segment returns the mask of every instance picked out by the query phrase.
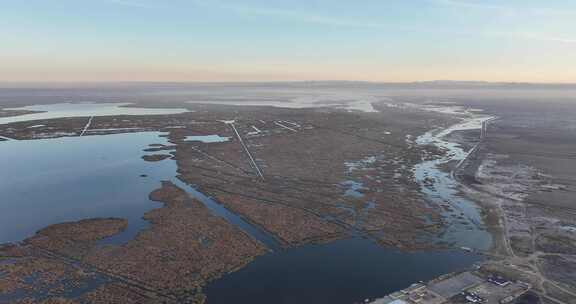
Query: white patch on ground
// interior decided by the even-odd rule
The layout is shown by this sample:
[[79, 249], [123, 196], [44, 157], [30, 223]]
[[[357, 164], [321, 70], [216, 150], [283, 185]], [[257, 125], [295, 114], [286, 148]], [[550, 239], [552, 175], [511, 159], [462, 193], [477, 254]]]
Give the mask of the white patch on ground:
[[77, 135], [77, 133], [69, 132], [55, 132], [51, 133], [37, 133], [33, 135], [33, 139], [43, 139], [60, 137], [75, 136]]
[[533, 177], [538, 176], [538, 172], [535, 168], [524, 165], [511, 165], [507, 166], [499, 165], [498, 160], [505, 157], [501, 155], [488, 154], [479, 167], [476, 173], [476, 179], [483, 184], [481, 187], [488, 192], [498, 196], [503, 196], [516, 201], [521, 201], [527, 197], [531, 189], [542, 181]]
[[363, 94], [327, 94], [308, 94], [301, 96], [293, 96], [283, 100], [274, 100], [270, 99], [251, 101], [253, 100], [196, 100], [187, 102], [194, 104], [218, 104], [225, 105], [248, 106], [269, 106], [273, 107], [298, 109], [327, 107], [341, 109], [349, 111], [370, 112], [377, 112], [371, 104], [380, 100], [377, 97]]
[[501, 161], [508, 157], [504, 155], [488, 154], [479, 167], [476, 173], [476, 178], [481, 184], [476, 186], [484, 191], [493, 195], [497, 198], [493, 201], [499, 205], [506, 218], [506, 227], [509, 236], [527, 237], [531, 237], [531, 229], [530, 222], [535, 219], [529, 219], [527, 213], [526, 206], [523, 201], [542, 181], [539, 177], [538, 171], [532, 167], [524, 165], [503, 165]]
[[436, 144], [440, 141], [444, 142], [443, 145], [449, 144], [454, 146], [454, 143], [450, 143], [441, 139], [453, 132], [457, 131], [476, 130], [481, 128], [483, 122], [488, 121], [495, 118], [491, 116], [481, 116], [479, 117], [473, 117], [465, 119], [460, 123], [456, 124], [444, 129], [439, 130], [435, 130], [428, 132], [423, 135], [418, 137], [416, 141], [417, 144]]
[[260, 129], [255, 126], [251, 126], [254, 131], [250, 132], [247, 133], [248, 136], [255, 136], [260, 134], [263, 132]]
[[576, 233], [576, 227], [574, 226], [560, 226], [559, 229], [569, 232], [574, 233]]
[[146, 128], [134, 127], [129, 127], [127, 128], [111, 128], [93, 129], [89, 129], [85, 132], [87, 133], [96, 132], [110, 132], [123, 131], [127, 131], [142, 130]]
[[555, 184], [547, 184], [545, 185], [541, 185], [541, 188], [544, 190], [562, 190], [566, 189], [566, 187], [565, 185]]
[[455, 105], [438, 105], [437, 101], [435, 105], [427, 104], [403, 103], [384, 102], [384, 105], [391, 108], [396, 108], [406, 110], [418, 110], [445, 114], [454, 115], [472, 115], [482, 110], [476, 109]]
[[362, 170], [367, 168], [371, 165], [375, 163], [378, 159], [376, 156], [369, 156], [358, 161], [354, 161], [346, 162], [344, 164], [347, 169], [347, 172], [350, 173], [357, 170]]
[[293, 128], [287, 126], [277, 121], [275, 121], [274, 124], [288, 130], [293, 132], [297, 132], [297, 130]]
[[289, 124], [297, 128], [301, 128], [301, 125], [295, 122], [284, 120], [280, 120], [280, 122], [284, 123]]

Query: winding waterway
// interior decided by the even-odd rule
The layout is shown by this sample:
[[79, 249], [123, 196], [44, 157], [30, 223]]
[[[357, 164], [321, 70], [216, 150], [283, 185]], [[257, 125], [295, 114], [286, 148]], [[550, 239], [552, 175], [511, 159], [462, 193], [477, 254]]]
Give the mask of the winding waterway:
[[416, 182], [420, 184], [422, 192], [426, 195], [427, 199], [432, 201], [439, 205], [445, 205], [451, 207], [442, 213], [447, 222], [447, 226], [441, 237], [442, 240], [454, 246], [466, 247], [484, 251], [490, 248], [492, 241], [491, 236], [484, 227], [480, 207], [460, 194], [458, 188], [458, 183], [450, 172], [445, 169], [447, 164], [453, 162], [460, 162], [466, 159], [469, 154], [459, 144], [449, 141], [445, 138], [452, 132], [468, 130], [476, 130], [481, 128], [483, 122], [492, 119], [488, 116], [473, 116], [445, 129], [432, 130], [416, 138], [416, 144], [423, 145], [433, 145], [440, 149], [445, 151], [444, 155], [438, 158], [424, 161], [416, 165], [413, 170]]
[[[352, 303], [381, 296], [421, 280], [427, 280], [442, 274], [463, 269], [480, 260], [480, 257], [457, 250], [430, 251], [413, 253], [401, 252], [380, 246], [357, 235], [327, 244], [307, 245], [283, 251], [273, 236], [254, 226], [205, 195], [177, 179], [176, 161], [169, 159], [153, 163], [142, 161], [143, 150], [151, 144], [166, 144], [166, 139], [161, 132], [143, 132], [137, 133], [0, 142], [0, 168], [0, 192], [3, 198], [0, 204], [0, 209], [7, 211], [0, 213], [0, 243], [23, 240], [38, 230], [51, 224], [94, 217], [122, 217], [130, 220], [127, 231], [104, 241], [109, 244], [123, 244], [149, 225], [142, 217], [145, 212], [160, 205], [148, 199], [149, 193], [160, 186], [161, 181], [170, 180], [200, 201], [216, 215], [221, 216], [273, 250], [239, 270], [209, 284], [205, 289], [210, 304], [238, 302], [243, 303]], [[418, 176], [436, 176], [446, 180], [446, 191], [442, 193], [426, 193], [433, 197], [437, 195], [443, 199], [456, 199], [457, 195], [449, 178], [436, 170], [441, 163], [423, 162], [416, 170]], [[466, 230], [455, 238], [465, 237], [471, 230]]]

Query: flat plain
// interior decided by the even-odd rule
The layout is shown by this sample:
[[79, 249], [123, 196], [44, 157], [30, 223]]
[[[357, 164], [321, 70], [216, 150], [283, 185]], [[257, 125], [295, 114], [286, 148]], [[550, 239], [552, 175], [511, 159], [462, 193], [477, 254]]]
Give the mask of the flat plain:
[[[525, 100], [531, 92], [490, 91], [483, 96], [460, 90], [425, 90], [361, 87], [273, 87], [189, 87], [177, 85], [173, 88], [127, 87], [100, 88], [93, 102], [135, 102], [121, 107], [187, 109], [173, 114], [139, 115], [82, 115], [0, 124], [1, 145], [17, 141], [38, 141], [157, 132], [159, 140], [143, 148], [139, 161], [148, 166], [174, 164], [173, 177], [158, 183], [148, 197], [158, 205], [139, 216], [148, 224], [124, 242], [109, 241], [133, 224], [111, 213], [110, 217], [80, 216], [79, 221], [56, 222], [19, 242], [7, 243], [0, 248], [0, 300], [25, 303], [211, 303], [205, 287], [269, 254], [357, 238], [386, 249], [409, 252], [462, 251], [467, 239], [485, 235], [492, 240], [490, 248], [474, 248], [460, 255], [484, 254], [483, 268], [531, 281], [542, 299], [565, 304], [575, 295], [576, 219], [574, 212], [574, 144], [576, 103], [558, 92], [544, 100]], [[97, 88], [79, 88], [75, 90], [52, 89], [28, 98], [18, 90], [3, 90], [1, 116], [24, 116], [38, 111], [9, 109], [30, 104], [47, 104], [90, 95]], [[492, 117], [484, 136], [477, 127], [456, 129], [442, 137], [449, 145], [421, 144], [419, 139], [428, 134], [436, 135], [454, 125], [473, 121], [479, 117]], [[417, 177], [422, 167], [437, 162], [425, 178]], [[378, 294], [342, 299], [342, 303], [353, 303]], [[451, 176], [448, 195], [443, 187], [442, 176]], [[422, 280], [438, 275], [423, 269]], [[466, 154], [462, 161], [453, 151]], [[467, 268], [456, 264], [452, 271]], [[144, 172], [134, 180], [148, 178]]]

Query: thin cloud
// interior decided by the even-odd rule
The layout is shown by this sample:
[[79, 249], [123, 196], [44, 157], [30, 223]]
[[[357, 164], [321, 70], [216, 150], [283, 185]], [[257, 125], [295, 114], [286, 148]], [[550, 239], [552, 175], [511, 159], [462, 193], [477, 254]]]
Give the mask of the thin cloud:
[[[213, 0], [191, 0], [186, 3], [199, 7], [214, 9], [224, 10], [244, 15], [265, 16], [279, 17], [298, 20], [303, 22], [334, 26], [358, 27], [369, 28], [381, 28], [382, 24], [376, 24], [343, 20], [340, 18], [334, 18], [318, 15], [306, 14], [296, 11], [248, 6], [238, 5], [223, 1]], [[131, 0], [106, 0], [106, 2], [129, 7], [148, 8], [161, 8], [168, 9], [177, 7], [178, 4], [170, 4], [165, 2], [161, 5], [143, 1]]]
[[[466, 36], [478, 36], [513, 39], [552, 42], [568, 44], [576, 44], [576, 39], [552, 37], [514, 32], [482, 32], [455, 30], [427, 29], [399, 27], [387, 24], [348, 19], [318, 15], [308, 14], [292, 10], [268, 8], [240, 5], [230, 3], [230, 2], [218, 0], [191, 0], [186, 3], [205, 8], [224, 10], [243, 15], [277, 17], [295, 20], [302, 22], [334, 27], [365, 29], [393, 30], [407, 32], [436, 34]], [[498, 10], [504, 12], [511, 12], [517, 9], [495, 5], [489, 5], [465, 1], [449, 0], [425, 0], [438, 5], [465, 8]], [[166, 1], [162, 5], [154, 4], [149, 2], [133, 0], [107, 0], [107, 2], [125, 6], [156, 9], [161, 8], [167, 9], [172, 8], [177, 5], [169, 5]], [[535, 11], [551, 13], [561, 13], [548, 9], [529, 9], [533, 12]], [[570, 12], [561, 11], [562, 15]]]
[[[305, 14], [296, 11], [251, 7], [234, 5], [227, 2], [216, 0], [194, 0], [194, 4], [213, 8], [229, 10], [242, 14], [270, 16], [296, 19], [305, 22], [331, 26], [351, 27], [369, 29], [392, 29], [407, 32], [412, 32], [466, 36], [480, 36], [500, 38], [554, 42], [568, 44], [572, 44], [576, 43], [576, 39], [551, 37], [513, 32], [481, 32], [454, 30], [424, 29], [410, 28], [398, 28], [387, 24], [366, 22], [355, 20], [347, 20], [340, 18], [329, 17]], [[479, 9], [487, 9], [513, 12], [514, 9], [502, 6], [481, 4], [475, 3], [451, 0], [428, 0], [445, 5], [464, 7]], [[532, 12], [547, 13], [558, 13], [567, 14], [572, 12], [549, 10], [551, 9], [531, 9]]]
[[548, 42], [552, 42], [566, 44], [576, 44], [576, 39], [566, 38], [540, 33], [521, 32], [519, 31], [514, 32], [510, 31], [482, 31], [477, 33], [479, 36], [500, 38], [504, 39], [527, 40], [531, 41]]
[[354, 27], [365, 28], [383, 28], [384, 24], [375, 23], [359, 22], [355, 20], [345, 20], [341, 18], [323, 16], [303, 13], [298, 11], [282, 9], [278, 9], [257, 7], [240, 5], [233, 4], [229, 2], [213, 0], [193, 0], [191, 2], [199, 6], [226, 10], [245, 15], [268, 16], [275, 17], [279, 17], [298, 20], [304, 22], [332, 26]]
[[461, 1], [451, 0], [429, 0], [428, 2], [438, 5], [453, 7], [467, 8], [480, 9], [492, 9], [501, 10], [508, 9], [508, 8], [501, 6], [495, 5], [491, 5], [479, 3]]
[[536, 16], [536, 15], [547, 16], [572, 16], [576, 15], [576, 9], [563, 9], [543, 7], [516, 7], [483, 3], [479, 2], [456, 0], [426, 0], [433, 4], [447, 7], [458, 8], [498, 11], [505, 14], [531, 15]]
[[518, 34], [518, 36], [526, 39], [537, 40], [545, 42], [556, 42], [566, 44], [576, 44], [576, 39], [565, 38], [550, 36], [539, 35], [531, 34]]
[[140, 1], [134, 0], [105, 0], [105, 2], [112, 4], [129, 7], [139, 8], [152, 9], [162, 8], [166, 8], [166, 6], [159, 5], [157, 4], [153, 4], [149, 2]]

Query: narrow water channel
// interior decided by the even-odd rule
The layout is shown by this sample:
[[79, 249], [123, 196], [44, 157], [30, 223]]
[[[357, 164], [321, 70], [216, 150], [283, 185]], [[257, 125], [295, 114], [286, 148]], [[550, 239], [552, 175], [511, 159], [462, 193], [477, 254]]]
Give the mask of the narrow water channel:
[[278, 240], [272, 235], [260, 228], [247, 222], [247, 221], [240, 216], [232, 212], [219, 203], [215, 202], [212, 198], [207, 196], [194, 188], [183, 182], [177, 178], [173, 178], [172, 181], [175, 185], [184, 190], [190, 195], [202, 203], [215, 215], [223, 218], [233, 225], [234, 225], [265, 245], [269, 250], [278, 251], [282, 248]]
[[[258, 258], [246, 267], [209, 284], [205, 289], [208, 297], [208, 304], [221, 304], [235, 302], [250, 303], [359, 303], [369, 299], [373, 299], [407, 287], [416, 282], [429, 280], [440, 275], [468, 268], [483, 258], [458, 250], [402, 252], [380, 246], [367, 239], [352, 235], [350, 238], [336, 241], [328, 244], [308, 245], [279, 252], [273, 252]], [[424, 161], [414, 167], [417, 182], [421, 184], [423, 192], [429, 200], [451, 205], [460, 218], [452, 222], [441, 238], [455, 246], [464, 246], [483, 250], [488, 249], [491, 244], [490, 234], [483, 228], [480, 211], [475, 203], [460, 196], [458, 190], [458, 185], [449, 172], [442, 171], [442, 166], [453, 161], [460, 161], [468, 155], [459, 145], [445, 140], [445, 136], [456, 130], [468, 130], [480, 128], [482, 121], [489, 118], [474, 118], [446, 129], [431, 131], [419, 137], [416, 144], [431, 144], [447, 150], [446, 156], [430, 161]], [[434, 187], [425, 186], [427, 178], [434, 179]]]
[[467, 118], [462, 122], [441, 130], [433, 130], [422, 135], [416, 139], [416, 144], [423, 145], [433, 145], [445, 152], [444, 156], [434, 159], [421, 162], [414, 167], [414, 175], [417, 183], [421, 186], [421, 190], [429, 200], [439, 205], [449, 206], [450, 209], [444, 209], [443, 215], [448, 225], [440, 238], [445, 242], [455, 246], [467, 247], [483, 251], [490, 249], [492, 241], [491, 235], [484, 228], [480, 207], [475, 203], [459, 194], [459, 184], [445, 168], [448, 163], [458, 163], [467, 157], [467, 152], [458, 144], [445, 139], [451, 132], [481, 129], [482, 122], [492, 118], [487, 116]]

